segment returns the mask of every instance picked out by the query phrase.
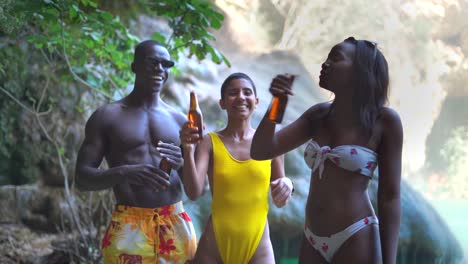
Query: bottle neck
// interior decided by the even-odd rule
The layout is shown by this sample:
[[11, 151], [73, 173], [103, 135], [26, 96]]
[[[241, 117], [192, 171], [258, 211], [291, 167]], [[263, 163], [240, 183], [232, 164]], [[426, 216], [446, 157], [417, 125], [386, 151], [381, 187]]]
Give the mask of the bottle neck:
[[196, 110], [198, 107], [198, 103], [196, 95], [194, 92], [191, 92], [190, 95], [190, 110]]

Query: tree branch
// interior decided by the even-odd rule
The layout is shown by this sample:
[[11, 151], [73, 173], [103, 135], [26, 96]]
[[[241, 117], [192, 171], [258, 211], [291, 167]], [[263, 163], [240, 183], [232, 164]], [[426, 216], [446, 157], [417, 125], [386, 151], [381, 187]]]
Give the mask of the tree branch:
[[46, 75], [46, 83], [43, 90], [42, 90], [40, 98], [37, 106], [35, 110], [36, 113], [39, 112], [41, 106], [45, 95], [46, 90], [48, 89], [50, 79], [48, 75]]
[[180, 25], [184, 19], [186, 15], [189, 11], [188, 8], [177, 22], [174, 27], [172, 32], [167, 42], [167, 46], [170, 46], [170, 42], [171, 42], [174, 36], [175, 29], [177, 29]]
[[189, 44], [193, 43], [193, 41], [191, 40], [187, 42], [175, 47], [171, 49], [171, 51], [179, 49], [179, 48], [187, 46]]
[[108, 99], [112, 99], [112, 96], [111, 96], [104, 92], [92, 86], [76, 74], [73, 70], [67, 54], [65, 45], [64, 28], [64, 23], [62, 19], [60, 20], [61, 28], [61, 33], [63, 52], [64, 58], [66, 62], [68, 68], [74, 79], [82, 84], [87, 87], [101, 94], [107, 98]]
[[0, 86], [0, 90], [13, 100], [13, 101], [19, 105], [24, 109], [31, 114], [35, 115], [39, 115], [40, 116], [45, 115], [49, 113], [50, 113], [51, 109], [45, 112], [37, 112], [33, 110], [19, 101], [18, 99], [5, 89], [4, 88]]
[[[114, 88], [115, 90], [119, 90], [119, 88], [115, 82], [114, 82], [110, 76], [110, 75], [106, 70], [105, 75], [106, 73], [106, 78], [111, 84]], [[104, 65], [104, 63], [101, 57], [100, 60], [101, 65]]]
[[35, 111], [32, 110], [28, 107], [22, 103], [15, 97], [12, 95], [6, 90], [2, 87], [0, 85], [0, 91], [4, 92], [7, 96], [8, 96], [19, 105], [30, 113], [33, 114], [35, 114]]
[[[60, 154], [60, 149], [57, 143], [51, 139], [41, 122], [38, 116], [35, 116], [38, 122], [43, 131], [55, 146], [57, 154], [59, 161], [61, 171], [64, 177], [64, 181], [66, 197], [67, 204], [69, 205], [72, 219], [85, 245], [85, 248], [88, 248], [89, 243], [87, 237], [86, 237], [82, 228], [81, 223], [73, 207], [74, 203], [74, 195], [71, 194], [68, 184], [68, 172], [63, 162], [61, 152]], [[60, 14], [61, 34], [62, 41], [63, 51], [67, 65], [69, 69], [73, 76], [89, 87], [94, 88], [88, 84], [78, 76], [74, 72], [72, 69], [66, 52], [64, 34], [64, 28], [63, 15], [61, 10], [59, 10]], [[107, 96], [106, 94], [96, 89], [96, 90]]]

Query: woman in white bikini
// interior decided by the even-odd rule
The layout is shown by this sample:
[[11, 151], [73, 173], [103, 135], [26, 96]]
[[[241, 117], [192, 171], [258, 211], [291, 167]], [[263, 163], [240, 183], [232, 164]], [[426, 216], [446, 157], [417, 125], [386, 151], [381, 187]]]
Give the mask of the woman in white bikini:
[[[322, 65], [319, 85], [335, 94], [332, 103], [320, 103], [311, 107], [294, 122], [275, 133], [275, 126], [265, 115], [254, 135], [251, 150], [252, 158], [260, 160], [272, 158], [294, 149], [308, 141], [304, 156], [305, 161], [312, 170], [310, 188], [306, 208], [306, 217], [303, 240], [298, 263], [321, 263], [325, 261], [329, 263], [396, 263], [397, 250], [400, 221], [400, 190], [403, 131], [399, 115], [393, 110], [385, 106], [389, 82], [388, 65], [385, 58], [375, 43], [350, 37], [332, 48], [326, 60]], [[278, 75], [271, 83], [270, 92], [277, 96], [291, 96], [292, 92], [288, 75]], [[375, 213], [368, 196], [367, 187], [377, 167], [379, 179], [378, 196], [378, 214]]]

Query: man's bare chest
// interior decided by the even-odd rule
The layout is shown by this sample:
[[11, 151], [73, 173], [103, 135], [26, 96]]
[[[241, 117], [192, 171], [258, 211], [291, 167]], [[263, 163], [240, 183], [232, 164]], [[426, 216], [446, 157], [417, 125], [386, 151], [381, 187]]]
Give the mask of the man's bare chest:
[[158, 141], [179, 144], [179, 131], [181, 127], [173, 117], [169, 113], [161, 112], [129, 112], [122, 114], [120, 119], [115, 122], [111, 125], [106, 133], [110, 142], [108, 142], [112, 149], [124, 149], [135, 148], [144, 145], [156, 146]]

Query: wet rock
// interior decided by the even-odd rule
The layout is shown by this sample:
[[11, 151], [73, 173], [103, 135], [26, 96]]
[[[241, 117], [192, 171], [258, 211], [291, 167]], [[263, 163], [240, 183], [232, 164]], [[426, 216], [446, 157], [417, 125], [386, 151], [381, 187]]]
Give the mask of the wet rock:
[[11, 263], [38, 264], [50, 264], [69, 263], [68, 255], [65, 252], [57, 250], [52, 244], [54, 240], [58, 239], [59, 235], [55, 234], [37, 233], [22, 225], [12, 225], [2, 224], [0, 227], [0, 263], [7, 264]]
[[17, 223], [18, 221], [18, 215], [16, 193], [16, 187], [12, 185], [7, 185], [9, 186], [2, 186], [0, 190], [0, 208], [2, 208], [2, 212], [0, 215], [0, 223], [10, 223], [8, 224]]

